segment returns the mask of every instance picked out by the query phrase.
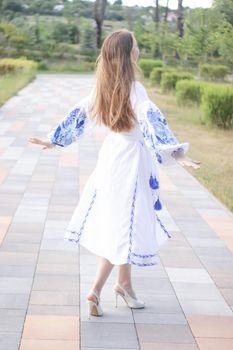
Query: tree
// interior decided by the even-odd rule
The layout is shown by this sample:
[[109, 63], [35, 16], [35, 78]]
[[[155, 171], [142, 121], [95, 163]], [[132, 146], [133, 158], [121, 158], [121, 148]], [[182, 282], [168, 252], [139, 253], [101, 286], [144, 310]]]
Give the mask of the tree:
[[212, 38], [215, 45], [217, 46], [219, 54], [223, 57], [226, 63], [233, 65], [233, 51], [232, 47], [233, 27], [233, 0], [214, 0], [214, 7], [219, 13], [217, 24], [218, 22], [218, 28], [215, 33], [212, 33]]
[[183, 0], [178, 0], [178, 11], [177, 9], [178, 14], [177, 21], [177, 25], [178, 33], [180, 38], [183, 38], [184, 34], [184, 22], [183, 5]]
[[233, 32], [233, 27], [230, 23], [226, 21], [221, 21], [217, 32], [213, 34], [214, 43], [217, 44], [218, 50], [221, 56], [224, 57], [225, 62], [233, 66], [233, 48], [232, 44]]
[[233, 27], [233, 0], [215, 0], [214, 3], [214, 5], [219, 11], [223, 16], [227, 22], [229, 22]]
[[156, 4], [155, 9], [155, 13], [154, 17], [156, 28], [157, 30], [159, 26], [159, 0], [155, 0], [155, 6]]
[[86, 22], [86, 23], [82, 25], [81, 32], [81, 41], [80, 39], [82, 53], [86, 55], [86, 54], [89, 55], [95, 53], [95, 32], [93, 28], [90, 24], [91, 23]]
[[169, 6], [169, 0], [167, 0], [166, 5], [164, 17], [164, 22], [167, 23], [167, 19]]
[[3, 8], [3, 0], [0, 0], [0, 19], [2, 14]]
[[23, 8], [22, 7], [21, 1], [19, 0], [10, 0], [6, 1], [7, 0], [3, 1], [0, 2], [2, 2], [1, 6], [3, 11], [7, 11], [8, 9], [8, 11], [17, 12], [22, 12]]
[[96, 0], [94, 4], [94, 17], [96, 24], [96, 44], [97, 48], [101, 48], [102, 40], [102, 27], [105, 13], [107, 2], [107, 0]]

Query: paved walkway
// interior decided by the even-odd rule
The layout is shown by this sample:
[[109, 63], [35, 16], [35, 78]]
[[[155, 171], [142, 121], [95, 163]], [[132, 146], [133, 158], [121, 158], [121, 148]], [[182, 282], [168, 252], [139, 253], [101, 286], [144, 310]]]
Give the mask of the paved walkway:
[[103, 317], [87, 319], [85, 297], [95, 273], [96, 257], [81, 247], [72, 246], [63, 240], [64, 231], [79, 198], [79, 193], [94, 166], [103, 135], [101, 130], [64, 149], [45, 151], [34, 145], [28, 144], [27, 139], [31, 136], [44, 136], [54, 124], [63, 118], [69, 108], [88, 93], [93, 83], [91, 76], [41, 75], [0, 109], [0, 297], [0, 350], [7, 350], [95, 350], [101, 349], [158, 350], [229, 350], [233, 348], [233, 215], [183, 168], [178, 165], [161, 169], [162, 197], [165, 208], [162, 218], [173, 237], [160, 250], [161, 265], [153, 267], [132, 267], [133, 281], [137, 295], [146, 301], [146, 309], [132, 311], [121, 302], [117, 310], [111, 289], [116, 275], [115, 267], [102, 293]]

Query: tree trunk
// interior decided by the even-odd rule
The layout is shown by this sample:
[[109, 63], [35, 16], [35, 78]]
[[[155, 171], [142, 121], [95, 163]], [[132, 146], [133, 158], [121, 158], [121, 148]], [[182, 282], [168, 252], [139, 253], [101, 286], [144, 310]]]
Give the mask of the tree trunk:
[[100, 48], [102, 43], [102, 23], [97, 21], [96, 22], [96, 44], [97, 48]]
[[169, 0], [167, 0], [166, 7], [165, 11], [164, 22], [167, 23], [168, 12], [169, 6]]
[[154, 17], [156, 29], [158, 29], [159, 25], [159, 0], [156, 0], [155, 12], [155, 16]]
[[178, 9], [177, 13], [178, 13], [177, 21], [177, 25], [178, 33], [180, 38], [183, 38], [184, 34], [184, 24], [183, 7], [183, 0], [178, 0]]
[[97, 48], [101, 48], [102, 40], [102, 28], [104, 17], [105, 12], [107, 3], [107, 0], [96, 0], [94, 4], [94, 17], [96, 24], [96, 44]]

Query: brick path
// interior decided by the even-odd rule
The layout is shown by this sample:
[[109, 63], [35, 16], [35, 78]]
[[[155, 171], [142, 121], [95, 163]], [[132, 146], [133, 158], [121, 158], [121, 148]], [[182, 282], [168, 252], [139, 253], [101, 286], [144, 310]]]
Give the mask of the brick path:
[[66, 114], [68, 109], [90, 91], [93, 81], [91, 76], [60, 75], [39, 75], [37, 79], [8, 101], [0, 110], [0, 304], [0, 350], [78, 350], [119, 349], [140, 350], [200, 350], [233, 349], [233, 215], [184, 169], [178, 165], [161, 169], [162, 197], [165, 208], [162, 218], [173, 237], [160, 250], [161, 265], [153, 267], [132, 267], [133, 282], [138, 296], [146, 301], [146, 309], [132, 311], [121, 302], [115, 310], [115, 300], [111, 289], [116, 276], [116, 267], [112, 272], [102, 293], [102, 305], [105, 317], [87, 319], [85, 296], [93, 280], [97, 258], [81, 247], [73, 246], [63, 240], [64, 231], [75, 207], [84, 184], [94, 166], [103, 135], [100, 129], [93, 135], [89, 135], [65, 149], [43, 150], [26, 142], [29, 136], [43, 136]]

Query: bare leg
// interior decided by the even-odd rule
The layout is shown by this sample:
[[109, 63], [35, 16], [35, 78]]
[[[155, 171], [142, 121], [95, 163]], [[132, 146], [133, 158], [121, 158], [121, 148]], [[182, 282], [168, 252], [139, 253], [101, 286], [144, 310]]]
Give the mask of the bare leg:
[[[136, 298], [136, 295], [134, 291], [133, 292], [131, 277], [131, 265], [129, 264], [121, 264], [123, 265], [119, 265], [117, 279], [118, 284], [124, 288], [132, 297]], [[120, 288], [118, 288], [116, 287], [117, 290], [121, 291]]]
[[93, 300], [94, 302], [98, 302], [97, 301], [96, 297], [92, 294], [91, 295], [91, 290], [93, 290], [93, 288], [99, 297], [101, 292], [101, 291], [106, 281], [112, 270], [114, 265], [109, 262], [110, 261], [102, 257], [99, 257], [97, 269], [96, 273], [95, 280], [90, 291], [87, 296], [88, 301], [89, 300]]

